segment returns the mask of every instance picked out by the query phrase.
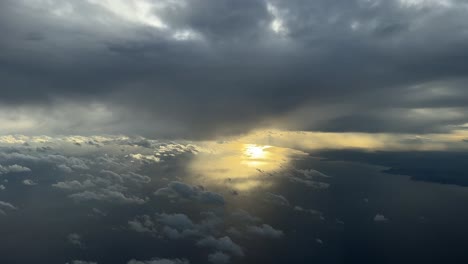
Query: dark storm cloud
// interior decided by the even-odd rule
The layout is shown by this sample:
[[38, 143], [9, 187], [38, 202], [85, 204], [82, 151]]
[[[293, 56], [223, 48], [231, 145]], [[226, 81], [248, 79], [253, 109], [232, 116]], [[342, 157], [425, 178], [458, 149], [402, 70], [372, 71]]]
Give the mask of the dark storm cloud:
[[[132, 133], [207, 137], [218, 134], [241, 132], [254, 127], [271, 125], [278, 118], [286, 116], [285, 128], [333, 131], [408, 132], [448, 131], [452, 126], [468, 122], [466, 107], [468, 99], [464, 90], [467, 83], [468, 40], [466, 19], [468, 6], [464, 1], [420, 0], [279, 1], [213, 1], [153, 1], [145, 0], [123, 1], [7, 1], [0, 3], [0, 81], [3, 103], [14, 107], [23, 106], [53, 109], [58, 99], [79, 104], [95, 102], [105, 105], [114, 115], [93, 121], [71, 123], [62, 115], [57, 116], [68, 121], [58, 132], [85, 131], [102, 123], [103, 131]], [[311, 107], [310, 111], [296, 113]]]

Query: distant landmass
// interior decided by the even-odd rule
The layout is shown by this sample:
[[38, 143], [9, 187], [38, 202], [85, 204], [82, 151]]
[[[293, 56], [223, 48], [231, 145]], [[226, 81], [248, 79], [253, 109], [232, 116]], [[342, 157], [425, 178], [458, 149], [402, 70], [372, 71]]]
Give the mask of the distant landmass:
[[385, 173], [411, 176], [411, 180], [433, 182], [443, 184], [452, 184], [462, 186], [468, 186], [468, 153], [460, 152], [418, 151], [407, 151], [403, 152], [383, 151], [370, 152], [354, 150], [330, 151], [320, 151], [319, 156], [329, 160], [339, 160], [350, 161], [382, 166], [390, 168], [381, 171]]

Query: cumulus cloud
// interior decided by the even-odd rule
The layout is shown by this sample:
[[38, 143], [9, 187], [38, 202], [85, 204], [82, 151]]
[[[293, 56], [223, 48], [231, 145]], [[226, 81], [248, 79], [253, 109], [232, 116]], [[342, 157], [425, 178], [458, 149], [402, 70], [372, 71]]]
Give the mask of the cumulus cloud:
[[[18, 149], [14, 152], [0, 152], [0, 159], [7, 162], [17, 162], [23, 165], [23, 163], [36, 165], [37, 164], [44, 164], [56, 166], [59, 169], [64, 166], [72, 169], [83, 170], [89, 169], [85, 161], [79, 158], [72, 156], [68, 156], [56, 154], [49, 154], [45, 153], [44, 146], [36, 148], [36, 152], [33, 152], [29, 149]], [[4, 173], [13, 172], [29, 172], [32, 170], [27, 167], [15, 164], [10, 166], [2, 166], [0, 171]], [[55, 143], [63, 144], [60, 139]], [[69, 169], [65, 169], [67, 173]]]
[[146, 202], [146, 200], [135, 196], [129, 196], [117, 190], [105, 189], [101, 189], [96, 191], [85, 191], [72, 194], [69, 195], [70, 198], [78, 202], [82, 202], [95, 200], [100, 201], [115, 202], [127, 204], [142, 204]]
[[325, 219], [322, 212], [312, 209], [304, 209], [303, 207], [299, 206], [294, 206], [294, 210], [300, 212], [304, 212], [314, 216], [318, 216], [321, 220], [325, 220]]
[[83, 247], [82, 239], [81, 235], [80, 235], [76, 233], [72, 233], [67, 236], [67, 238], [68, 242], [74, 246]]
[[193, 186], [180, 182], [175, 181], [170, 183], [169, 183], [167, 187], [158, 189], [155, 193], [156, 196], [164, 196], [170, 198], [178, 198], [198, 201], [204, 203], [219, 205], [224, 205], [225, 201], [223, 196], [217, 193], [212, 192], [208, 191], [205, 191], [203, 187], [199, 186]]
[[15, 173], [27, 172], [31, 172], [31, 169], [27, 167], [22, 166], [15, 164], [14, 165], [4, 166], [0, 165], [0, 174]]
[[170, 239], [195, 238], [203, 237], [212, 233], [217, 226], [224, 222], [214, 214], [210, 212], [201, 213], [205, 217], [198, 223], [194, 223], [191, 218], [185, 214], [179, 213], [173, 214], [157, 213], [152, 217], [145, 215], [135, 217], [133, 220], [128, 221], [129, 228], [137, 232], [143, 233], [160, 234]]
[[387, 222], [390, 220], [382, 214], [376, 214], [374, 217], [374, 221], [377, 222]]
[[61, 164], [57, 166], [57, 170], [58, 169], [63, 172], [68, 173], [70, 173], [74, 171], [71, 168], [64, 164]]
[[89, 261], [77, 260], [73, 260], [70, 262], [65, 263], [68, 264], [98, 264], [97, 262]]
[[319, 190], [322, 189], [326, 189], [331, 185], [328, 183], [322, 182], [302, 179], [298, 177], [289, 177], [290, 181], [293, 182], [303, 184], [308, 187]]
[[0, 214], [6, 215], [5, 209], [6, 210], [17, 210], [18, 208], [13, 205], [12, 204], [8, 202], [0, 201]]
[[229, 253], [236, 256], [244, 256], [244, 253], [241, 247], [237, 244], [232, 241], [230, 237], [226, 236], [219, 238], [214, 238], [213, 236], [209, 236], [198, 241], [197, 245], [201, 247], [206, 247], [215, 249], [219, 250], [223, 252]]
[[201, 218], [197, 221], [191, 220], [195, 218], [183, 213], [157, 213], [152, 216], [146, 215], [137, 216], [127, 222], [129, 229], [139, 233], [168, 238], [172, 240], [185, 239], [193, 242], [200, 247], [205, 247], [216, 251], [208, 256], [208, 260], [212, 263], [230, 263], [231, 256], [244, 257], [244, 251], [242, 247], [225, 234], [231, 234], [237, 237], [255, 237], [259, 236], [274, 239], [279, 238], [283, 236], [283, 231], [274, 228], [267, 224], [262, 224], [260, 218], [251, 215], [243, 210], [237, 210], [229, 214], [219, 214], [210, 211], [200, 213]]
[[327, 189], [330, 185], [329, 183], [325, 182], [323, 182], [324, 179], [329, 178], [331, 177], [318, 171], [313, 169], [299, 170], [297, 169], [294, 171], [298, 173], [293, 174], [289, 174], [289, 180], [292, 182], [302, 184], [308, 187], [318, 190], [323, 189]]
[[195, 226], [191, 219], [186, 215], [184, 214], [167, 214], [163, 213], [161, 214], [157, 214], [156, 216], [159, 222], [160, 222], [170, 227], [180, 230], [192, 229]]
[[332, 177], [316, 170], [312, 169], [297, 169], [296, 171], [302, 174], [305, 178], [310, 179], [318, 178], [322, 177], [323, 178], [328, 178]]
[[131, 172], [120, 174], [107, 170], [101, 170], [100, 174], [104, 175], [105, 177], [112, 178], [117, 181], [122, 183], [123, 182], [132, 182], [138, 184], [142, 184], [151, 182], [151, 178], [145, 175], [141, 175], [133, 172]]
[[278, 205], [285, 206], [289, 206], [290, 204], [288, 200], [283, 196], [278, 194], [268, 193], [267, 192], [265, 199], [268, 202]]
[[[97, 172], [82, 174], [75, 179], [64, 181], [60, 181], [51, 185], [54, 187], [69, 192], [73, 192], [68, 196], [76, 202], [97, 201], [103, 201], [128, 204], [144, 204], [148, 199], [139, 197], [131, 193], [132, 190], [140, 188], [141, 185], [149, 183], [152, 179], [148, 176], [139, 174], [127, 169], [127, 171], [122, 173], [117, 173], [113, 171], [105, 169], [102, 169]], [[121, 164], [109, 158], [105, 159], [98, 159], [98, 163], [93, 165], [99, 167], [111, 165], [113, 167], [120, 168]], [[79, 167], [83, 169], [89, 170], [90, 168], [84, 161], [70, 157], [68, 159], [83, 162]], [[60, 170], [65, 173], [69, 173], [71, 171], [65, 170]], [[76, 165], [71, 167], [77, 169]]]
[[295, 206], [294, 209], [296, 211], [302, 212], [306, 212], [311, 214], [320, 215], [323, 213], [321, 212], [316, 210], [310, 209], [304, 209], [303, 207], [299, 206]]
[[155, 228], [155, 224], [152, 220], [148, 215], [143, 215], [141, 216], [137, 216], [135, 219], [128, 221], [129, 228], [137, 232], [143, 233], [150, 232], [148, 233], [155, 232], [156, 232]]
[[247, 228], [248, 232], [249, 232], [255, 235], [262, 236], [270, 238], [278, 238], [283, 236], [283, 231], [275, 229], [269, 225], [265, 224], [264, 224], [260, 226], [248, 226]]
[[102, 211], [103, 210], [101, 210], [97, 208], [92, 208], [92, 213], [96, 216], [107, 216], [107, 213]]
[[38, 183], [30, 179], [26, 179], [22, 181], [23, 184], [29, 186], [33, 186], [38, 184]]
[[261, 221], [261, 219], [257, 217], [252, 215], [246, 211], [241, 209], [239, 209], [231, 213], [231, 217], [242, 222], [249, 223], [256, 223], [260, 221]]
[[92, 188], [96, 186], [92, 181], [88, 180], [86, 180], [82, 182], [75, 180], [71, 180], [73, 181], [59, 182], [52, 184], [52, 186], [57, 188], [69, 190], [84, 190], [90, 188]]
[[214, 264], [226, 264], [230, 262], [230, 256], [228, 255], [223, 253], [223, 252], [218, 251], [209, 255], [208, 256], [208, 261]]
[[143, 261], [140, 261], [133, 259], [127, 262], [127, 264], [187, 264], [191, 263], [187, 260], [185, 259], [167, 259], [155, 258], [155, 259]]
[[160, 162], [161, 160], [160, 158], [155, 156], [156, 155], [145, 155], [141, 154], [137, 153], [139, 154], [130, 154], [130, 158], [131, 157], [134, 159], [142, 161], [147, 161]]

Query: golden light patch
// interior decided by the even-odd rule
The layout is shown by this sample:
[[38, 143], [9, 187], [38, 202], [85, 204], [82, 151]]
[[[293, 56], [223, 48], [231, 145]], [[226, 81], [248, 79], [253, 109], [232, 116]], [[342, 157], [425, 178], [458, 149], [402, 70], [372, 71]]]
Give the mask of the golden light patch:
[[244, 155], [251, 158], [255, 159], [260, 158], [265, 158], [268, 152], [264, 150], [270, 147], [271, 146], [259, 146], [255, 144], [246, 144], [244, 148]]
[[235, 190], [243, 191], [270, 186], [272, 181], [268, 177], [277, 175], [288, 166], [292, 159], [305, 155], [301, 150], [312, 152], [316, 150], [329, 149], [357, 149], [374, 151], [375, 150], [415, 150], [419, 151], [453, 149], [466, 149], [468, 145], [464, 142], [468, 137], [468, 131], [455, 131], [449, 134], [427, 134], [423, 135], [409, 134], [395, 134], [375, 133], [371, 134], [361, 133], [333, 133], [313, 132], [268, 130], [266, 131], [258, 131], [236, 138], [228, 138], [221, 143], [215, 142], [201, 142], [200, 145], [206, 150], [196, 156], [189, 166], [189, 170], [195, 176], [194, 183], [212, 185], [221, 185], [229, 187]]
[[244, 143], [235, 141], [226, 143], [207, 143], [207, 148], [211, 150], [209, 153], [200, 153], [190, 164], [189, 169], [196, 177], [195, 181], [210, 185], [224, 185], [237, 191], [243, 191], [250, 190], [254, 188], [267, 187], [271, 185], [270, 177], [284, 168], [294, 156], [300, 155], [301, 156], [306, 153], [290, 149], [256, 144]]

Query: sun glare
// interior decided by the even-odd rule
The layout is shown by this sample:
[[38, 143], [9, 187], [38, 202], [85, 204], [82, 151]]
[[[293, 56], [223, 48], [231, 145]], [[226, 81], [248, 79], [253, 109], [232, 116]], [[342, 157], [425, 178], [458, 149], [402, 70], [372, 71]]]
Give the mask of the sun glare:
[[266, 154], [265, 148], [266, 149], [270, 147], [268, 146], [260, 146], [253, 144], [248, 144], [245, 146], [244, 155], [252, 159], [258, 159], [265, 158]]
[[189, 169], [194, 176], [194, 182], [205, 184], [228, 186], [234, 190], [239, 191], [246, 191], [258, 188], [267, 188], [271, 185], [270, 177], [284, 168], [288, 164], [290, 160], [303, 155], [304, 153], [300, 151], [268, 145], [249, 143], [245, 143], [241, 139], [223, 143], [211, 142], [207, 142], [205, 147], [211, 151], [198, 154], [191, 162]]

